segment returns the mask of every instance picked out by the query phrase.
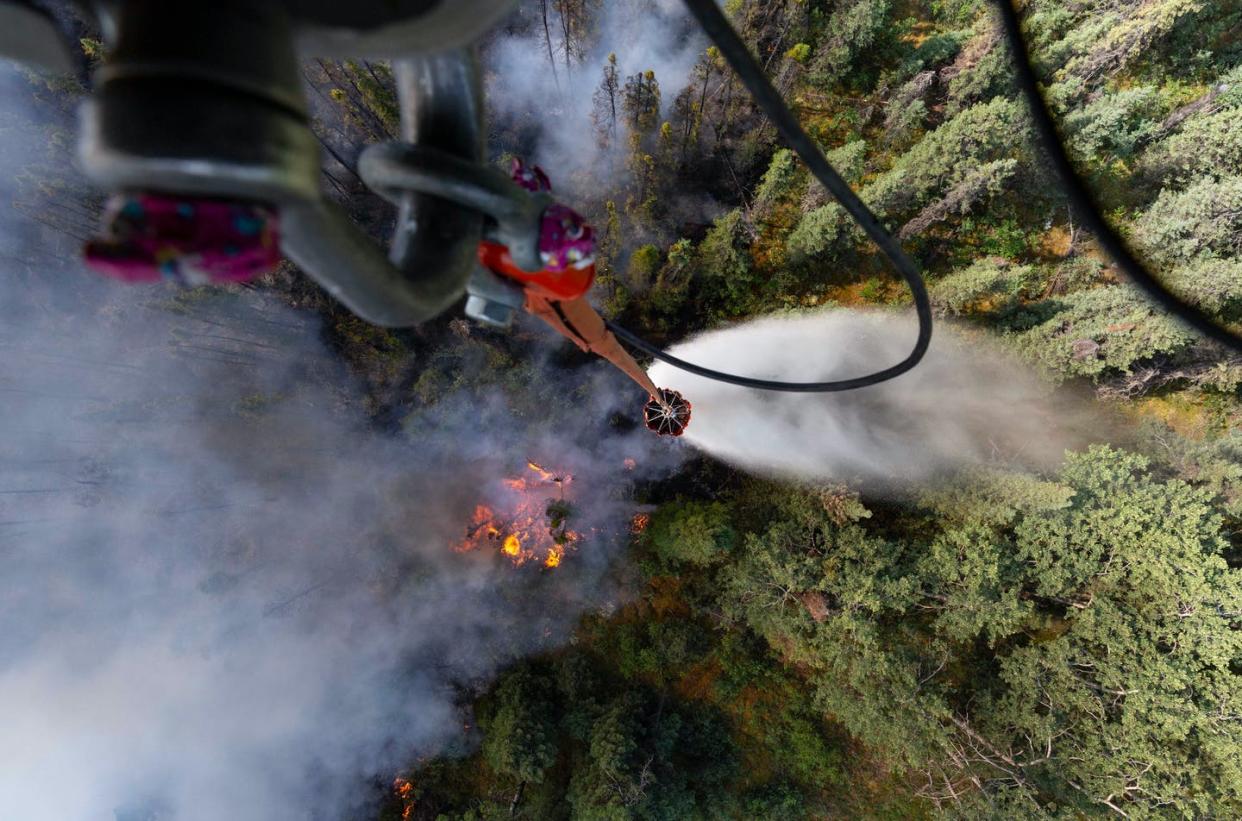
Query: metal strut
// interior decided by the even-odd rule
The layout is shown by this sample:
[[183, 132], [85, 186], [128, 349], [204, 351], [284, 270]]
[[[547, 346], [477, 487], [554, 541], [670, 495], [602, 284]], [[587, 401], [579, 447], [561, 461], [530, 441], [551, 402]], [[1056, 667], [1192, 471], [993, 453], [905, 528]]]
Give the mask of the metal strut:
[[[79, 151], [85, 170], [97, 185], [116, 192], [143, 192], [264, 204], [279, 213], [281, 250], [332, 295], [365, 320], [381, 326], [411, 326], [437, 316], [461, 298], [471, 277], [486, 217], [470, 203], [459, 203], [400, 183], [399, 175], [374, 181], [398, 204], [399, 217], [390, 255], [385, 253], [339, 206], [325, 198], [320, 187], [320, 147], [311, 129], [297, 61], [308, 53], [340, 53], [393, 56], [401, 113], [401, 141], [387, 147], [396, 157], [391, 170], [400, 171], [402, 153], [416, 144], [460, 164], [482, 163], [485, 142], [481, 72], [473, 49], [463, 45], [513, 5], [513, 0], [371, 0], [344, 5], [308, 0], [256, 3], [245, 0], [132, 0], [100, 2], [92, 4], [107, 35], [109, 58], [96, 76], [94, 93], [83, 108]], [[11, 6], [0, 0], [0, 13]], [[422, 37], [443, 35], [429, 43]]]
[[481, 75], [474, 49], [467, 48], [393, 61], [401, 113], [401, 140], [368, 148], [359, 160], [359, 173], [366, 185], [398, 206], [397, 223], [388, 258], [335, 206], [320, 199], [307, 209], [293, 208], [287, 234], [287, 254], [357, 314], [377, 325], [410, 326], [438, 316], [460, 299], [475, 268], [478, 243], [484, 234], [484, 215], [472, 203], [439, 195], [434, 189], [414, 184], [422, 151], [452, 166], [477, 167], [482, 163], [484, 148]]

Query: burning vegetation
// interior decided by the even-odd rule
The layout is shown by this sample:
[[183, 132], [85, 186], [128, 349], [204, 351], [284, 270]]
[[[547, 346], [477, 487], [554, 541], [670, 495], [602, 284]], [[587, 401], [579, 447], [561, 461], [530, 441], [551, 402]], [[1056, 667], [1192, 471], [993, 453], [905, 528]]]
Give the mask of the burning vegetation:
[[394, 780], [393, 789], [395, 794], [400, 803], [402, 813], [401, 816], [402, 821], [410, 821], [415, 807], [415, 788], [413, 783], [407, 779], [402, 777], [398, 777]]
[[560, 566], [566, 555], [581, 538], [581, 534], [569, 528], [568, 521], [572, 509], [566, 495], [573, 478], [571, 474], [548, 469], [531, 460], [522, 475], [503, 480], [501, 498], [492, 504], [477, 504], [464, 538], [456, 548], [460, 553], [481, 550], [497, 551], [507, 557], [516, 567], [535, 562], [550, 569]]

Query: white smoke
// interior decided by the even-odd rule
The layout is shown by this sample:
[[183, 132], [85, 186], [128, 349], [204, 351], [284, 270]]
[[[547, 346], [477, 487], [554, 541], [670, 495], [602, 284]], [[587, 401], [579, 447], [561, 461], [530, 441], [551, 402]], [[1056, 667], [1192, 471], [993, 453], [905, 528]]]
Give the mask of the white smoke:
[[[407, 438], [369, 433], [351, 398], [352, 386], [316, 342], [314, 321], [267, 304], [258, 316], [253, 295], [228, 311], [200, 305], [191, 317], [143, 309], [150, 295], [120, 294], [117, 299], [57, 319], [77, 332], [57, 338], [47, 317], [6, 327], [1, 335], [4, 424], [0, 434], [0, 609], [5, 627], [0, 646], [0, 816], [27, 819], [104, 819], [124, 805], [161, 807], [180, 820], [333, 817], [366, 786], [363, 777], [397, 767], [462, 735], [452, 687], [470, 684], [519, 655], [560, 644], [577, 615], [617, 596], [605, 575], [628, 520], [626, 457], [647, 468], [668, 455], [649, 451], [649, 436], [609, 434], [600, 401], [552, 406], [543, 421], [515, 418], [502, 397], [446, 399], [442, 406], [411, 421]], [[555, 573], [513, 566], [493, 552], [456, 553], [476, 505], [502, 497], [501, 479], [520, 474], [528, 458], [573, 474], [579, 498], [571, 525], [590, 535]], [[262, 320], [301, 328], [272, 334]], [[240, 342], [211, 341], [222, 330]]]
[[[667, 117], [678, 94], [690, 83], [692, 71], [707, 45], [706, 39], [694, 26], [679, 0], [609, 0], [592, 13], [593, 29], [589, 37], [574, 46], [586, 49], [582, 57], [574, 53], [567, 70], [564, 59], [564, 40], [553, 4], [548, 2], [555, 71], [550, 63], [539, 3], [524, 3], [516, 18], [528, 33], [499, 39], [487, 53], [489, 107], [495, 117], [526, 120], [536, 128], [538, 142], [534, 158], [549, 171], [558, 189], [575, 195], [598, 196], [600, 188], [616, 181], [608, 179], [622, 167], [598, 147], [592, 122], [593, 97], [610, 53], [616, 53], [621, 84], [631, 75], [648, 70], [654, 71], [661, 90], [662, 113]], [[618, 141], [623, 152], [626, 139], [622, 122]]]
[[[844, 393], [804, 394], [755, 391], [715, 382], [658, 363], [649, 371], [655, 383], [680, 390], [693, 405], [693, 417], [684, 439], [714, 456], [754, 472], [797, 479], [860, 481], [876, 487], [928, 480], [940, 473], [993, 460], [1043, 465], [1061, 456], [1072, 434], [1046, 388], [1028, 371], [992, 346], [939, 324], [926, 360], [915, 370], [884, 384]], [[833, 310], [757, 320], [700, 335], [671, 349], [672, 354], [687, 361], [728, 372], [770, 380], [812, 382], [863, 376], [896, 363], [909, 353], [917, 331], [912, 320], [879, 313]]]
[[[676, 454], [644, 431], [618, 432], [608, 425], [612, 394], [627, 383], [602, 371], [517, 380], [505, 391], [454, 394], [406, 420], [402, 435], [377, 433], [367, 417], [360, 388], [321, 341], [319, 319], [250, 289], [182, 294], [165, 288], [124, 288], [83, 273], [70, 255], [77, 243], [8, 209], [0, 223], [0, 691], [0, 817], [36, 821], [199, 821], [343, 817], [369, 802], [368, 785], [466, 735], [459, 697], [515, 657], [563, 642], [579, 613], [613, 603], [619, 594], [609, 566], [624, 538], [631, 482], [676, 460]], [[587, 536], [556, 572], [512, 565], [493, 551], [456, 552], [476, 504], [503, 497], [502, 479], [521, 472], [528, 458], [573, 474], [578, 497], [570, 525]], [[34, 196], [13, 181], [62, 141], [39, 139], [64, 127], [29, 113], [29, 86], [15, 73], [2, 73], [6, 112], [4, 195], [10, 202]], [[52, 197], [41, 214], [72, 204]]]

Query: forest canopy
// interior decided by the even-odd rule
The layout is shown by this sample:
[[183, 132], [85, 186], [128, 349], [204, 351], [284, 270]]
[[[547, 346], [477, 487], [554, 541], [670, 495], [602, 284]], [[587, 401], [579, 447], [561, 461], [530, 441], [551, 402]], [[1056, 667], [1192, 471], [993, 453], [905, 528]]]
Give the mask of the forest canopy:
[[[380, 821], [479, 821], [483, 819], [1242, 818], [1242, 360], [1169, 318], [1125, 281], [1069, 204], [1034, 136], [991, 5], [987, 0], [726, 0], [724, 8], [806, 129], [840, 173], [925, 270], [936, 315], [964, 337], [1010, 353], [1055, 393], [1087, 404], [1100, 430], [1054, 466], [1031, 467], [1006, 456], [892, 495], [842, 481], [813, 483], [759, 478], [704, 456], [688, 457], [672, 475], [634, 483], [632, 532], [617, 577], [631, 594], [623, 606], [586, 614], [558, 650], [526, 659], [454, 693], [464, 730], [460, 744], [412, 761], [395, 748], [378, 783], [360, 786]], [[693, 47], [688, 65], [650, 59], [642, 43], [613, 43], [605, 26], [614, 18], [667, 20], [663, 0], [525, 0], [504, 27], [480, 46], [488, 67], [507, 41], [525, 47], [545, 107], [496, 106], [489, 123], [489, 162], [549, 152], [548, 131], [577, 129], [576, 157], [548, 171], [597, 232], [600, 310], [662, 345], [743, 319], [808, 309], [906, 310], [911, 298], [865, 237], [767, 123], [719, 56], [685, 20], [670, 36]], [[1233, 0], [1029, 0], [1021, 5], [1036, 67], [1070, 153], [1113, 225], [1179, 295], [1222, 323], [1242, 323], [1242, 4]], [[452, 316], [402, 332], [367, 326], [286, 263], [257, 286], [323, 318], [325, 343], [351, 369], [368, 422], [414, 443], [444, 397], [476, 409], [503, 395], [513, 418], [536, 424], [550, 406], [590, 394], [589, 377], [553, 384], [526, 335], [483, 332]], [[391, 231], [392, 213], [360, 183], [353, 161], [362, 145], [396, 138], [400, 113], [388, 63], [320, 60], [304, 64], [329, 193], [373, 236]], [[48, 163], [18, 180], [17, 207], [59, 235], [84, 239], [100, 206]], [[550, 531], [563, 549], [574, 526], [575, 507], [558, 498], [545, 508]], [[543, 358], [584, 373], [588, 360], [566, 346]], [[170, 311], [192, 312], [198, 291], [174, 299]], [[267, 398], [258, 395], [235, 412], [262, 415]], [[99, 41], [84, 39], [87, 59], [99, 60]]]
[[[569, 649], [515, 666], [478, 701], [482, 753], [440, 758], [411, 770], [413, 817], [437, 818], [1222, 817], [1242, 812], [1242, 578], [1239, 568], [1238, 359], [1195, 337], [1124, 284], [1067, 204], [1032, 136], [995, 20], [984, 2], [731, 1], [725, 7], [834, 165], [926, 268], [939, 315], [1005, 344], [1062, 390], [1093, 392], [1102, 413], [1125, 413], [1124, 443], [1071, 452], [1055, 473], [988, 465], [900, 500], [869, 498], [845, 486], [794, 486], [749, 478], [706, 461], [647, 491], [653, 510], [633, 545], [645, 591], [618, 615], [586, 618]], [[623, 170], [590, 207], [611, 238], [602, 267], [607, 309], [659, 339], [786, 307], [900, 305], [909, 301], [856, 228], [763, 121], [711, 48], [687, 78], [661, 77], [614, 52], [602, 66], [569, 59], [564, 70], [599, 75], [592, 122], [602, 149]], [[1182, 296], [1225, 322], [1242, 320], [1239, 114], [1242, 110], [1242, 6], [1193, 0], [1033, 1], [1024, 8], [1037, 66], [1073, 157], [1115, 223]], [[699, 228], [670, 206], [676, 196], [711, 197], [719, 210]], [[589, 43], [601, 6], [553, 2]], [[520, 133], [521, 123], [503, 123], [501, 137]]]

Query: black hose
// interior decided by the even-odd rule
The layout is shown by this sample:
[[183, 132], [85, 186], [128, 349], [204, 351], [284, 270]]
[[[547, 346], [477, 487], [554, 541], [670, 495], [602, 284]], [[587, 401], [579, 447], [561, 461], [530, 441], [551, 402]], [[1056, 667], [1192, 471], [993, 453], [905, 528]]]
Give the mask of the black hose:
[[875, 216], [834, 169], [816, 144], [804, 131], [782, 97], [771, 84], [762, 68], [713, 0], [685, 0], [685, 4], [783, 138], [827, 189], [876, 244], [910, 286], [918, 319], [918, 336], [912, 351], [902, 362], [885, 369], [862, 377], [826, 382], [794, 383], [759, 379], [725, 373], [683, 361], [612, 322], [607, 325], [619, 338], [640, 351], [680, 369], [712, 380], [754, 389], [785, 392], [824, 393], [852, 390], [882, 383], [910, 371], [921, 361], [929, 346], [932, 332], [932, 311], [926, 287], [917, 264], [905, 254], [897, 240], [883, 228]]
[[[925, 285], [916, 265], [834, 170], [817, 146], [811, 141], [713, 0], [684, 0], [688, 8], [790, 146], [879, 247], [911, 287], [919, 320], [919, 335], [912, 353], [899, 364], [868, 376], [822, 383], [790, 383], [757, 379], [720, 372], [679, 359], [615, 323], [607, 322], [609, 328], [628, 345], [675, 367], [709, 379], [761, 390], [817, 393], [858, 389], [891, 379], [917, 366], [927, 349], [931, 334], [931, 313]], [[1235, 350], [1242, 350], [1242, 338], [1168, 291], [1161, 282], [1139, 261], [1104, 217], [1087, 187], [1071, 163], [1055, 123], [1040, 92], [1039, 85], [1021, 29], [1020, 18], [1011, 0], [998, 0], [1006, 42], [1014, 58], [1017, 83], [1027, 101], [1040, 139], [1079, 217], [1129, 279], [1161, 307], [1207, 337]]]
[[1018, 85], [1026, 98], [1043, 148], [1047, 152], [1077, 214], [1128, 278], [1162, 308], [1204, 335], [1235, 350], [1242, 350], [1242, 338], [1214, 321], [1202, 312], [1171, 293], [1135, 256], [1101, 213], [1091, 193], [1072, 165], [1051, 114], [1039, 90], [1039, 85], [1022, 32], [1019, 16], [1011, 0], [999, 0], [998, 5], [1008, 46], [1014, 58]]

